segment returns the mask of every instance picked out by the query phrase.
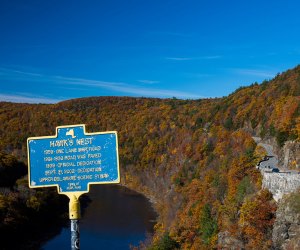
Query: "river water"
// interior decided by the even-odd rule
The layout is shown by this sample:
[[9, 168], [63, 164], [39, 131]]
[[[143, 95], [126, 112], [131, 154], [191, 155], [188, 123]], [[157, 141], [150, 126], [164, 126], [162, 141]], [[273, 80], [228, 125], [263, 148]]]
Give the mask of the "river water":
[[[85, 210], [83, 216], [80, 221], [80, 248], [83, 250], [103, 249], [108, 250], [129, 249], [130, 244], [136, 246], [148, 236], [153, 234], [153, 227], [157, 216], [150, 203], [144, 196], [120, 186], [104, 185], [92, 185], [88, 195], [91, 201]], [[47, 242], [41, 249], [46, 250], [51, 250], [70, 249], [70, 227], [61, 229], [60, 234]]]

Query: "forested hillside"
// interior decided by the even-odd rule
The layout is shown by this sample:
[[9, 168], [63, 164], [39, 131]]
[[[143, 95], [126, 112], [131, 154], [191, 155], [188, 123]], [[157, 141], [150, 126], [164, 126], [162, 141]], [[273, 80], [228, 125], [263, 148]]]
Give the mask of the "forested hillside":
[[231, 240], [232, 244], [249, 249], [269, 249], [271, 245], [271, 234], [276, 212], [276, 204], [267, 190], [261, 190], [261, 176], [255, 166], [264, 153], [255, 143], [251, 136], [275, 137], [280, 148], [288, 140], [300, 141], [300, 65], [294, 69], [278, 75], [272, 80], [238, 89], [226, 98], [192, 100], [117, 97], [96, 97], [71, 100], [51, 105], [0, 103], [0, 150], [13, 154], [26, 162], [26, 138], [32, 136], [54, 135], [56, 126], [72, 124], [85, 124], [88, 132], [118, 130], [119, 142], [120, 164], [123, 184], [144, 193], [155, 200], [159, 216], [152, 249], [207, 249], [226, 246], [222, 245], [221, 236]]
[[[58, 231], [67, 220], [67, 198], [63, 196], [57, 196], [57, 192], [53, 189], [38, 190], [28, 189], [28, 182], [26, 177], [22, 178], [27, 172], [27, 166], [23, 163], [17, 160], [14, 156], [1, 152], [0, 155], [0, 223], [1, 245], [1, 249], [39, 249], [40, 244], [48, 238], [52, 234]], [[47, 229], [40, 230], [45, 227]], [[43, 232], [46, 231], [48, 235]]]

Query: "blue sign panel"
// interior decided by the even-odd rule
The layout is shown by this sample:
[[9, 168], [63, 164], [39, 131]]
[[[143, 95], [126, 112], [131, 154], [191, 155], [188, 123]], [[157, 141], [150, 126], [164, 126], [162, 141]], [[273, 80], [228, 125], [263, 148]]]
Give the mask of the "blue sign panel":
[[38, 187], [57, 186], [59, 193], [78, 192], [88, 192], [89, 188], [89, 184], [99, 184], [120, 183], [119, 170], [117, 136], [117, 132], [89, 133], [85, 133], [85, 125], [72, 125], [70, 126], [64, 126], [56, 127], [56, 136], [37, 137], [27, 138], [28, 154], [29, 178], [29, 186], [32, 188]]

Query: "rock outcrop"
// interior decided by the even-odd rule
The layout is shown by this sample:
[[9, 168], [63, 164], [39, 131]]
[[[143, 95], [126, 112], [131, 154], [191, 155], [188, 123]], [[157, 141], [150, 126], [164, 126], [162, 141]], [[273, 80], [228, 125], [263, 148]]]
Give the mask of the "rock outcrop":
[[237, 250], [244, 249], [244, 245], [242, 241], [237, 239], [236, 237], [231, 236], [229, 232], [227, 231], [223, 232], [220, 232], [218, 235], [218, 249], [224, 249]]
[[281, 157], [281, 161], [283, 165], [283, 168], [290, 169], [300, 169], [300, 143], [298, 143], [294, 141], [287, 141], [284, 146], [282, 150]]
[[273, 247], [274, 249], [283, 250], [294, 250], [299, 249], [300, 243], [300, 192], [298, 189], [298, 192], [290, 194], [284, 197], [278, 204], [278, 208], [276, 214], [276, 220], [273, 227], [273, 235], [272, 233]]

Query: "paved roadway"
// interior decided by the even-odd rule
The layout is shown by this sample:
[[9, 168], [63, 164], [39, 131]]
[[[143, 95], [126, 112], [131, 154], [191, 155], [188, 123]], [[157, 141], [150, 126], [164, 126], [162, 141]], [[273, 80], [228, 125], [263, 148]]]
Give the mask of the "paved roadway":
[[263, 147], [266, 151], [267, 152], [267, 156], [265, 161], [261, 161], [259, 165], [260, 168], [267, 168], [265, 169], [272, 168], [279, 168], [278, 163], [278, 157], [273, 151], [273, 147], [272, 145], [260, 142], [261, 140], [261, 138], [257, 137], [253, 137], [253, 138], [258, 145]]

